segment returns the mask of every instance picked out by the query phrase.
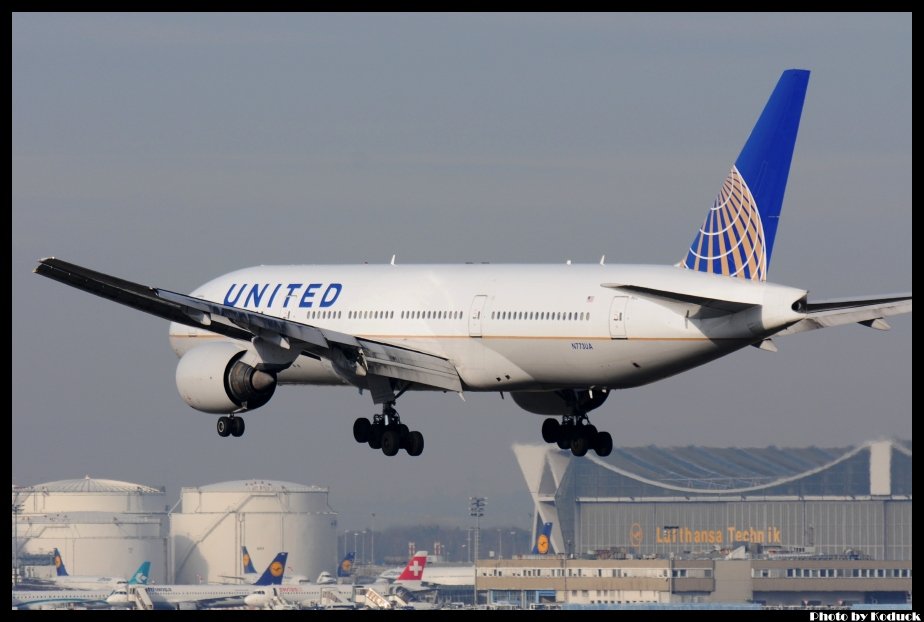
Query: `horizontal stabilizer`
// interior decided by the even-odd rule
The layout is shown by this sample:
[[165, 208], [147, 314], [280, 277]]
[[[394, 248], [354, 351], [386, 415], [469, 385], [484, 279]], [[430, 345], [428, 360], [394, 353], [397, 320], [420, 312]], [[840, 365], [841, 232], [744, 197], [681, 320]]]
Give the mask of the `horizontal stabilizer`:
[[696, 305], [716, 309], [727, 312], [735, 313], [759, 305], [749, 302], [715, 298], [678, 291], [673, 291], [626, 284], [602, 283], [602, 287], [614, 289], [620, 289], [637, 293], [645, 297], [651, 297], [665, 299], [670, 301]]
[[858, 323], [880, 330], [885, 330], [890, 327], [882, 318], [912, 312], [912, 295], [908, 293], [885, 296], [848, 298], [805, 303], [803, 309], [807, 313], [807, 317], [776, 334], [787, 335], [822, 328], [853, 323]]

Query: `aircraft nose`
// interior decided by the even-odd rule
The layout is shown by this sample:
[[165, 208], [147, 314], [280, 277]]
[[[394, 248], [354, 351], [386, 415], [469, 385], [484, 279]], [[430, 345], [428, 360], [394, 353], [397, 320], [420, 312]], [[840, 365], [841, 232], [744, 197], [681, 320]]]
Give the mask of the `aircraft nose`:
[[264, 595], [260, 594], [253, 593], [248, 595], [244, 598], [244, 603], [249, 606], [259, 606], [263, 604], [263, 596]]

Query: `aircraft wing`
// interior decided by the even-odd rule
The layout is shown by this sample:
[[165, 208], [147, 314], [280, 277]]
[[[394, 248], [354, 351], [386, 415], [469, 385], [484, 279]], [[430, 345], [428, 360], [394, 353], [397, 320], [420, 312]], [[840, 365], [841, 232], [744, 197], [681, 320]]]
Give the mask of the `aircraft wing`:
[[95, 271], [55, 258], [47, 258], [40, 261], [34, 272], [74, 287], [165, 319], [245, 341], [258, 337], [274, 343], [286, 349], [297, 348], [305, 355], [332, 360], [345, 358], [358, 362], [365, 374], [403, 380], [455, 392], [462, 392], [461, 380], [454, 365], [444, 358], [418, 350], [393, 345], [263, 314], [161, 289], [145, 286]]
[[884, 331], [890, 327], [883, 318], [890, 316], [912, 312], [912, 295], [908, 293], [888, 296], [851, 298], [805, 303], [804, 310], [808, 316], [776, 334], [782, 336], [822, 328], [853, 323], [858, 323]]

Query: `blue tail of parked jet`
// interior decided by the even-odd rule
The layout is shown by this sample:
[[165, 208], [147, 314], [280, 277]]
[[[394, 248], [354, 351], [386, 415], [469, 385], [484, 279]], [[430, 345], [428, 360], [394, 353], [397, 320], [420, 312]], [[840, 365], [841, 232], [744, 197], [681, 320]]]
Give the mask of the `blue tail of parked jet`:
[[131, 577], [128, 582], [129, 585], [147, 585], [151, 563], [150, 561], [144, 561], [135, 573]]
[[242, 557], [242, 561], [243, 571], [245, 575], [256, 575], [257, 572], [254, 566], [247, 550], [246, 546], [242, 546], [241, 549]]
[[532, 554], [539, 554], [544, 555], [552, 552], [551, 543], [551, 534], [553, 523], [551, 522], [546, 522], [540, 532], [537, 536], [533, 547]]
[[348, 552], [340, 563], [337, 570], [337, 577], [349, 577], [352, 573], [352, 568], [355, 557], [355, 552]]
[[281, 585], [285, 569], [285, 565], [287, 558], [287, 552], [280, 552], [269, 565], [261, 576], [254, 584], [259, 586], [274, 585]]
[[69, 576], [64, 564], [60, 551], [56, 548], [54, 548], [53, 553], [53, 561], [56, 571], [56, 576]]
[[809, 77], [809, 71], [793, 69], [784, 71], [739, 156], [724, 182], [707, 216], [704, 224], [695, 237], [682, 266], [688, 269], [758, 281], [766, 280]]

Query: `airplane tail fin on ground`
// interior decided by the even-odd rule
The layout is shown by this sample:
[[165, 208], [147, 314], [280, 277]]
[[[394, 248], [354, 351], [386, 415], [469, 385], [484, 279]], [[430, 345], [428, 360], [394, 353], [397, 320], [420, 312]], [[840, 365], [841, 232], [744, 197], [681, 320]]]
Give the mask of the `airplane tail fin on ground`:
[[699, 231], [680, 265], [688, 269], [758, 281], [766, 280], [808, 82], [809, 70], [791, 69], [784, 71], [739, 156], [724, 182]]
[[287, 557], [287, 552], [280, 552], [269, 565], [261, 576], [254, 584], [263, 586], [268, 585], [281, 585], [282, 583]]
[[64, 564], [61, 554], [58, 548], [54, 548], [53, 555], [53, 561], [56, 571], [56, 575], [60, 577], [65, 576], [69, 576]]
[[398, 577], [396, 581], [421, 581], [423, 576], [424, 569], [426, 565], [427, 555], [427, 551], [418, 551], [409, 562], [402, 573]]
[[147, 585], [151, 563], [150, 561], [144, 561], [135, 573], [131, 577], [128, 582], [129, 585]]
[[250, 574], [256, 575], [257, 572], [253, 564], [246, 546], [241, 546], [242, 561], [243, 571], [245, 575]]
[[338, 577], [346, 577], [351, 576], [352, 572], [352, 568], [355, 557], [355, 552], [348, 552], [343, 559], [338, 567], [337, 574]]
[[546, 522], [536, 538], [532, 552], [534, 554], [539, 554], [544, 555], [552, 552], [551, 545], [551, 534], [553, 523], [551, 522]]

